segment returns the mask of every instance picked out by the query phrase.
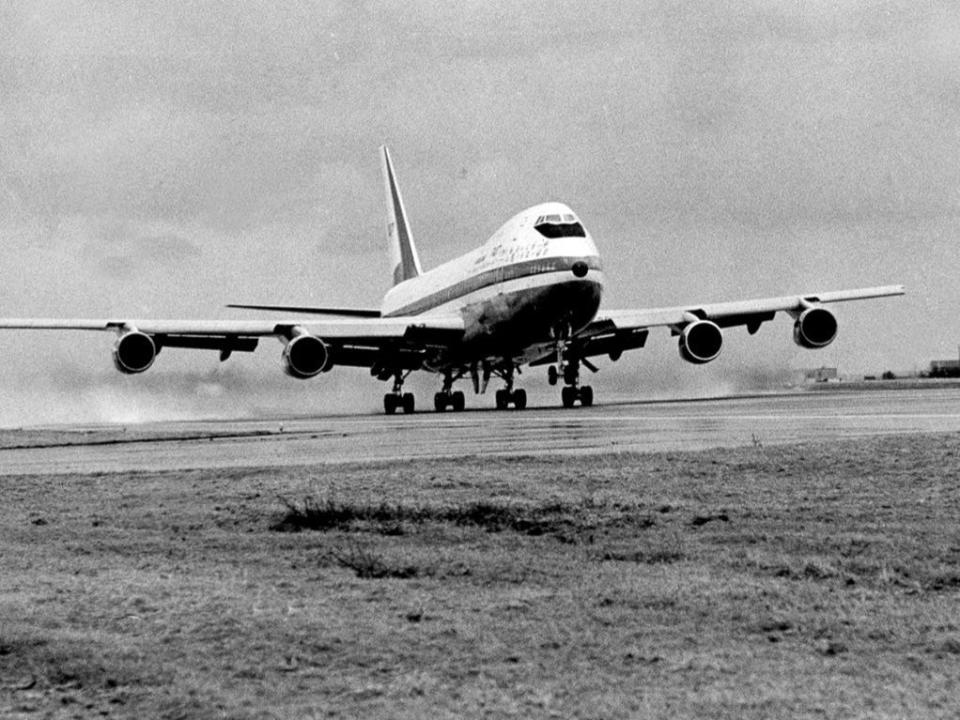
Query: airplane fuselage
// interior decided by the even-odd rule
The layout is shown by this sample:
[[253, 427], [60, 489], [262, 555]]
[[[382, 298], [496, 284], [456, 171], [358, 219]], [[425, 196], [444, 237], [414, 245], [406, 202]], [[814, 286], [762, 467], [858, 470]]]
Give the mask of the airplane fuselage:
[[560, 203], [544, 203], [530, 208], [511, 218], [479, 248], [421, 275], [394, 286], [385, 296], [381, 310], [384, 317], [459, 313], [464, 319], [466, 331], [460, 352], [465, 356], [492, 355], [527, 362], [544, 354], [559, 335], [569, 336], [588, 324], [596, 315], [603, 291], [603, 271], [595, 244], [569, 207]]

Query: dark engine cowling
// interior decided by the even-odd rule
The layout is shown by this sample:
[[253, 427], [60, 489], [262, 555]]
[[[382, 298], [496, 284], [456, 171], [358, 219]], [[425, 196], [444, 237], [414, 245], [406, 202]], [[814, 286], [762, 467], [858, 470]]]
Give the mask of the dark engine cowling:
[[802, 312], [797, 318], [794, 327], [794, 340], [797, 345], [809, 349], [816, 349], [825, 347], [831, 343], [837, 336], [838, 324], [833, 312], [822, 307], [810, 307]]
[[132, 331], [124, 334], [116, 341], [113, 351], [113, 361], [116, 368], [124, 374], [137, 374], [148, 370], [152, 365], [158, 352], [158, 347], [150, 335], [137, 331]]
[[719, 326], [708, 320], [699, 320], [684, 327], [680, 334], [679, 343], [679, 349], [681, 358], [688, 362], [695, 364], [705, 364], [717, 358], [721, 351], [723, 339], [722, 332]]
[[332, 366], [330, 351], [327, 345], [321, 339], [309, 334], [303, 334], [295, 337], [286, 344], [282, 357], [285, 372], [292, 377], [300, 379], [308, 379], [322, 372], [328, 371]]

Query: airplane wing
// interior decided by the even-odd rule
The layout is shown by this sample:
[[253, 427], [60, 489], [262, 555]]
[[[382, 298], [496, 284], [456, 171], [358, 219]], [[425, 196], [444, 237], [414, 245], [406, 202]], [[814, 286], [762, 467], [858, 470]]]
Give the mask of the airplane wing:
[[904, 295], [904, 287], [899, 285], [849, 290], [710, 304], [695, 304], [666, 308], [601, 311], [593, 323], [608, 321], [613, 322], [618, 328], [631, 327], [681, 326], [691, 321], [691, 318], [711, 320], [721, 327], [745, 325], [754, 333], [761, 323], [772, 319], [778, 311], [797, 313], [813, 305], [900, 295]]
[[[683, 356], [693, 362], [707, 362], [718, 355], [722, 341], [719, 329], [744, 325], [751, 334], [756, 333], [762, 324], [773, 319], [777, 312], [786, 312], [796, 321], [795, 338], [798, 344], [807, 347], [823, 347], [833, 340], [837, 327], [833, 314], [821, 306], [831, 303], [901, 295], [905, 293], [902, 285], [804, 294], [721, 303], [695, 304], [662, 308], [600, 311], [594, 320], [579, 332], [573, 340], [580, 355], [584, 357], [606, 354], [616, 357], [625, 350], [643, 347], [651, 327], [669, 327], [673, 335], [681, 335], [692, 354]], [[546, 358], [538, 363], [554, 361]]]
[[94, 330], [115, 332], [119, 336], [114, 351], [115, 364], [122, 372], [135, 373], [146, 371], [163, 347], [219, 350], [223, 361], [234, 352], [253, 352], [261, 337], [276, 337], [286, 344], [284, 355], [289, 373], [297, 377], [309, 377], [336, 364], [375, 368], [418, 369], [430, 355], [456, 346], [464, 335], [464, 322], [459, 316], [332, 319], [303, 318], [278, 320], [174, 320], [137, 319], [0, 319], [0, 329], [67, 330]]

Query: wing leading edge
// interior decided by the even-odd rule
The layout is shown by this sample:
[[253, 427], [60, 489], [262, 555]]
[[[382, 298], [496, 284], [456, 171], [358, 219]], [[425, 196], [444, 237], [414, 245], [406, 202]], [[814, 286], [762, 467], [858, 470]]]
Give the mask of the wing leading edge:
[[64, 319], [22, 318], [0, 319], [0, 329], [94, 330], [123, 332], [135, 330], [150, 334], [219, 335], [232, 335], [258, 337], [271, 336], [282, 338], [288, 335], [291, 328], [298, 328], [324, 339], [401, 339], [411, 333], [429, 336], [431, 332], [444, 342], [462, 337], [464, 329], [463, 318], [452, 316], [409, 317], [399, 316], [388, 318], [369, 318], [334, 320], [318, 320], [314, 318], [285, 319], [280, 321], [262, 320], [197, 320], [115, 319]]

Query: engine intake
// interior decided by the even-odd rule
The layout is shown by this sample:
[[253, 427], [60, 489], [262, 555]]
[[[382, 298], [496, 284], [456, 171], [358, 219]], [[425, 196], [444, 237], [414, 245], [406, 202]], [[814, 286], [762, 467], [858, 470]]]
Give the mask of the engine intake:
[[308, 379], [320, 373], [330, 370], [333, 365], [329, 348], [321, 339], [309, 334], [303, 334], [295, 337], [286, 344], [282, 357], [285, 372], [292, 377], [300, 379]]
[[152, 365], [159, 350], [153, 339], [150, 335], [137, 331], [132, 331], [124, 334], [116, 341], [113, 351], [113, 361], [116, 368], [124, 374], [137, 374], [148, 370]]
[[834, 314], [828, 309], [821, 307], [812, 307], [803, 311], [798, 317], [794, 326], [794, 340], [797, 345], [809, 349], [816, 349], [825, 347], [832, 343], [837, 334], [838, 324]]
[[722, 331], [718, 325], [708, 320], [699, 320], [684, 327], [680, 334], [679, 343], [679, 349], [681, 358], [688, 362], [695, 364], [704, 364], [716, 359], [719, 355], [722, 347], [723, 339]]

